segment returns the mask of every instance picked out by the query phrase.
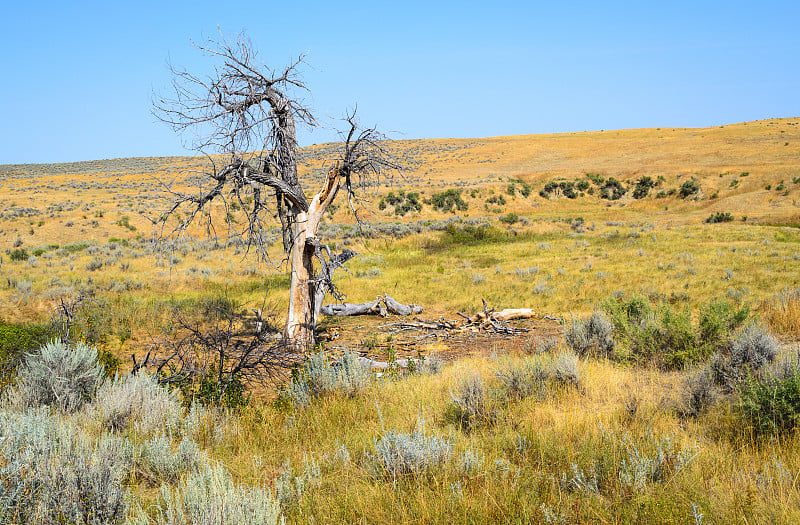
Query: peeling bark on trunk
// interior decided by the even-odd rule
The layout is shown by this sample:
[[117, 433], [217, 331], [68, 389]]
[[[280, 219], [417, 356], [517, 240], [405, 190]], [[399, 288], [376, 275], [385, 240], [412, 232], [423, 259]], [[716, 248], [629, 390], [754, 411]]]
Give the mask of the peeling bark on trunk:
[[[291, 258], [290, 302], [283, 339], [296, 351], [308, 351], [314, 347], [314, 332], [319, 308], [315, 303], [321, 303], [327, 290], [327, 279], [320, 280], [320, 276], [314, 274], [314, 259], [317, 254], [318, 244], [316, 236], [323, 214], [335, 197], [339, 188], [340, 171], [338, 162], [330, 171], [325, 185], [322, 190], [313, 197], [306, 213], [301, 212], [296, 214], [294, 219]], [[318, 298], [317, 289], [318, 285], [323, 293]]]

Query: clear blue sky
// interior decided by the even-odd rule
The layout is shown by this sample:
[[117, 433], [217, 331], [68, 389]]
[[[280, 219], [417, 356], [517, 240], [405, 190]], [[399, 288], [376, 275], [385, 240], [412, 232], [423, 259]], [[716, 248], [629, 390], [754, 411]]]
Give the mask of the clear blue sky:
[[148, 2], [34, 2], [4, 2], [0, 8], [2, 73], [0, 85], [0, 163], [55, 162], [121, 157], [187, 154], [180, 138], [150, 114], [152, 92], [163, 92], [170, 83], [167, 60], [197, 72], [207, 71], [209, 63], [191, 47], [190, 41], [217, 35], [217, 27], [231, 37], [244, 29], [257, 46], [264, 64], [281, 66], [300, 53], [308, 53], [309, 68], [303, 75], [312, 92], [308, 100], [326, 129], [302, 132], [302, 145], [334, 140], [333, 121], [357, 104], [362, 122], [395, 133], [394, 138], [468, 137], [644, 127], [705, 126], [775, 117], [800, 117], [800, 1], [746, 2], [533, 2], [304, 2], [238, 1]]

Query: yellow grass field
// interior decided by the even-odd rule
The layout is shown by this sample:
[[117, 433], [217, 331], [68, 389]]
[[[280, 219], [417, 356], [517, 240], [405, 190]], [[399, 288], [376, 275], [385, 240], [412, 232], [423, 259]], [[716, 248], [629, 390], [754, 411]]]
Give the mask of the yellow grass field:
[[[748, 320], [765, 327], [777, 339], [778, 360], [797, 358], [800, 328], [800, 116], [696, 129], [661, 128], [469, 139], [393, 140], [390, 146], [408, 170], [365, 189], [356, 211], [371, 227], [361, 236], [348, 204], [339, 202], [320, 231], [327, 243], [359, 253], [335, 279], [349, 302], [366, 302], [384, 293], [424, 307], [421, 319], [459, 321], [458, 312], [472, 314], [482, 310], [482, 298], [493, 308], [533, 308], [541, 317], [518, 325], [531, 330], [513, 338], [480, 334], [410, 339], [386, 327], [399, 318], [326, 319], [322, 327], [341, 336], [326, 347], [332, 355], [349, 349], [383, 358], [441, 354], [446, 362], [440, 374], [386, 375], [349, 394], [335, 393], [295, 407], [275, 390], [258, 391], [245, 408], [210, 410], [166, 437], [174, 451], [188, 435], [212, 461], [222, 462], [236, 483], [284, 494], [279, 510], [290, 523], [796, 523], [800, 518], [800, 457], [796, 427], [764, 437], [744, 412], [746, 377], [739, 391], [719, 393], [718, 402], [689, 415], [686, 394], [728, 338], [708, 340], [702, 358], [665, 368], [635, 357], [634, 340], [615, 329], [616, 349], [624, 358], [586, 353], [575, 359], [578, 380], [540, 379], [535, 394], [513, 397], [502, 370], [552, 366], [570, 347], [571, 323], [600, 310], [603, 302], [641, 297], [655, 308], [671, 309], [695, 327], [714, 300], [749, 312]], [[158, 240], [151, 223], [171, 201], [163, 185], [182, 174], [203, 172], [202, 158], [107, 159], [65, 165], [0, 165], [0, 321], [45, 324], [61, 300], [82, 293], [93, 297], [100, 309], [81, 321], [80, 333], [120, 360], [120, 371], [131, 369], [131, 353], [141, 358], [164, 327], [171, 307], [223, 296], [273, 314], [278, 325], [288, 303], [288, 276], [277, 229], [270, 231], [272, 265], [258, 262], [229, 236], [243, 221], [239, 206], [214, 208], [215, 236], [199, 226], [181, 239]], [[448, 452], [421, 472], [394, 477], [381, 467], [379, 446], [388, 435], [440, 438]], [[180, 484], [136, 469], [123, 481], [133, 500], [130, 514], [155, 524], [162, 487]], [[299, 166], [309, 189], [321, 184], [335, 147], [327, 144], [302, 149]], [[468, 421], [457, 416], [461, 384], [471, 379], [484, 390], [487, 414]], [[80, 414], [66, 417], [99, 440], [105, 431]], [[152, 436], [132, 427], [116, 435], [146, 448]], [[287, 375], [276, 384], [292, 388]]]

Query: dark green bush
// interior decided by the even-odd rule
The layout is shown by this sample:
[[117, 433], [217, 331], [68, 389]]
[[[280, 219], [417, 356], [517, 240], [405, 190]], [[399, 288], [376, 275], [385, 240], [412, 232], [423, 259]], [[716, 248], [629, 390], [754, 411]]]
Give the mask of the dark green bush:
[[686, 198], [692, 195], [695, 195], [699, 193], [701, 187], [699, 183], [693, 180], [687, 180], [680, 186], [679, 193], [682, 198]]
[[608, 178], [600, 188], [600, 197], [607, 200], [618, 200], [628, 191], [621, 182], [612, 177]]
[[519, 190], [523, 197], [528, 197], [533, 192], [533, 188], [530, 184], [526, 182], [521, 179], [511, 179], [515, 182], [520, 184], [521, 186], [520, 190]]
[[560, 181], [548, 181], [539, 193], [542, 197], [546, 198], [550, 197], [559, 190], [566, 197], [570, 199], [574, 199], [578, 197], [578, 194], [575, 190], [575, 183], [571, 181]]
[[47, 327], [35, 324], [20, 324], [8, 323], [0, 320], [0, 384], [5, 385], [13, 375], [15, 368], [26, 354], [31, 353], [45, 343], [50, 334]]
[[725, 300], [715, 300], [701, 306], [698, 318], [698, 325], [700, 341], [717, 349], [728, 345], [730, 334], [742, 325], [750, 317], [750, 310], [748, 306], [735, 307]]
[[520, 220], [518, 214], [511, 212], [499, 218], [500, 222], [510, 225], [514, 224]]
[[206, 372], [196, 375], [192, 380], [180, 384], [179, 388], [187, 405], [190, 406], [193, 401], [198, 401], [204, 406], [222, 406], [234, 409], [239, 409], [249, 405], [250, 396], [245, 385], [241, 380], [240, 376], [236, 374], [229, 380], [226, 387], [219, 379], [216, 364], [212, 364]]
[[636, 183], [633, 194], [634, 199], [641, 199], [646, 197], [649, 193], [650, 189], [655, 188], [656, 183], [651, 177], [647, 176], [642, 176]]
[[588, 179], [594, 183], [595, 185], [599, 186], [606, 180], [600, 174], [588, 173], [586, 175], [587, 179]]
[[461, 196], [461, 189], [449, 189], [443, 192], [433, 194], [430, 199], [426, 202], [430, 204], [433, 208], [443, 212], [453, 212], [454, 208], [460, 211], [465, 211], [468, 209], [468, 205]]
[[667, 303], [654, 305], [645, 297], [635, 296], [628, 300], [612, 297], [602, 303], [602, 308], [609, 316], [614, 326], [615, 338], [628, 348], [627, 359], [640, 364], [649, 364], [668, 369], [676, 369], [705, 360], [716, 350], [728, 344], [732, 331], [742, 325], [749, 316], [749, 309], [745, 307], [737, 308], [724, 301], [713, 301], [701, 307], [696, 327], [692, 322], [691, 312], [687, 309], [680, 311]]
[[394, 215], [403, 216], [407, 213], [412, 212], [418, 212], [422, 210], [422, 202], [420, 199], [420, 194], [416, 192], [410, 192], [406, 194], [403, 189], [396, 194], [390, 191], [385, 197], [380, 198], [378, 205], [379, 210], [385, 210], [389, 205], [394, 207]]
[[770, 376], [758, 380], [752, 376], [741, 385], [739, 392], [741, 399], [738, 407], [744, 420], [751, 426], [754, 436], [759, 439], [771, 436], [788, 434], [798, 428], [800, 421], [800, 371], [796, 367], [789, 373], [784, 375]]
[[10, 252], [9, 256], [12, 261], [27, 261], [29, 257], [29, 254], [25, 248], [16, 248]]
[[716, 212], [711, 214], [707, 219], [703, 222], [712, 224], [717, 223], [730, 222], [734, 220], [733, 216], [728, 212]]
[[496, 195], [488, 198], [486, 201], [487, 204], [495, 204], [499, 206], [504, 206], [507, 202], [505, 198], [501, 195]]
[[690, 363], [697, 362], [707, 357], [709, 353], [700, 344], [691, 323], [691, 312], [687, 309], [683, 311], [675, 311], [670, 305], [660, 305], [651, 315], [647, 316], [642, 324], [635, 332], [630, 341], [630, 351], [636, 362], [653, 364], [661, 368], [670, 369], [679, 369]]

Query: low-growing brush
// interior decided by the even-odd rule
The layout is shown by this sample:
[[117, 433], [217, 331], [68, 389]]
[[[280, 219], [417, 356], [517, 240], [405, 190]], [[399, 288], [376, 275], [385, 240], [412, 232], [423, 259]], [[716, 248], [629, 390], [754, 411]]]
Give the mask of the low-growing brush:
[[452, 454], [452, 446], [447, 440], [434, 436], [426, 436], [423, 429], [419, 428], [410, 434], [394, 431], [390, 431], [374, 442], [375, 454], [368, 454], [367, 458], [374, 471], [380, 476], [389, 478], [393, 480], [406, 476], [421, 476], [443, 466], [450, 458]]
[[151, 520], [142, 509], [137, 509], [136, 515], [127, 521], [131, 525], [182, 525], [186, 524], [205, 525], [269, 525], [282, 523], [279, 504], [269, 491], [261, 488], [235, 486], [227, 471], [221, 466], [216, 466], [185, 477], [174, 490], [170, 485], [162, 485], [161, 492], [162, 499], [158, 502], [155, 521]]
[[0, 410], [0, 453], [5, 461], [0, 471], [0, 521], [4, 523], [92, 523], [115, 524], [122, 523], [127, 512], [127, 491], [121, 483], [127, 472], [125, 460], [109, 452], [108, 446], [98, 450], [73, 423], [62, 421], [41, 410], [20, 414]]
[[358, 361], [358, 355], [354, 352], [347, 352], [333, 364], [325, 352], [318, 352], [310, 356], [288, 386], [281, 394], [281, 399], [295, 408], [303, 407], [309, 404], [312, 400], [336, 393], [352, 397], [367, 386], [371, 377], [368, 371], [364, 369]]
[[477, 373], [461, 376], [455, 389], [450, 392], [451, 402], [448, 406], [445, 414], [445, 418], [461, 427], [464, 431], [468, 432], [478, 428], [493, 424], [497, 418], [497, 412], [491, 408], [482, 379]]
[[142, 373], [134, 375], [130, 374], [107, 380], [99, 389], [97, 397], [90, 410], [104, 429], [119, 432], [132, 428], [147, 436], [160, 432], [170, 434], [175, 432], [180, 428], [184, 412], [179, 395], [174, 391], [159, 385], [155, 377]]
[[593, 355], [603, 357], [612, 357], [615, 344], [613, 336], [613, 325], [603, 313], [597, 312], [584, 319], [573, 319], [566, 332], [565, 337], [566, 344], [581, 356]]
[[16, 383], [9, 393], [9, 402], [21, 410], [43, 406], [53, 407], [62, 412], [72, 412], [78, 409], [93, 398], [103, 378], [104, 369], [98, 362], [97, 350], [83, 343], [72, 345], [54, 340], [42, 346], [36, 351], [26, 356], [19, 368]]

